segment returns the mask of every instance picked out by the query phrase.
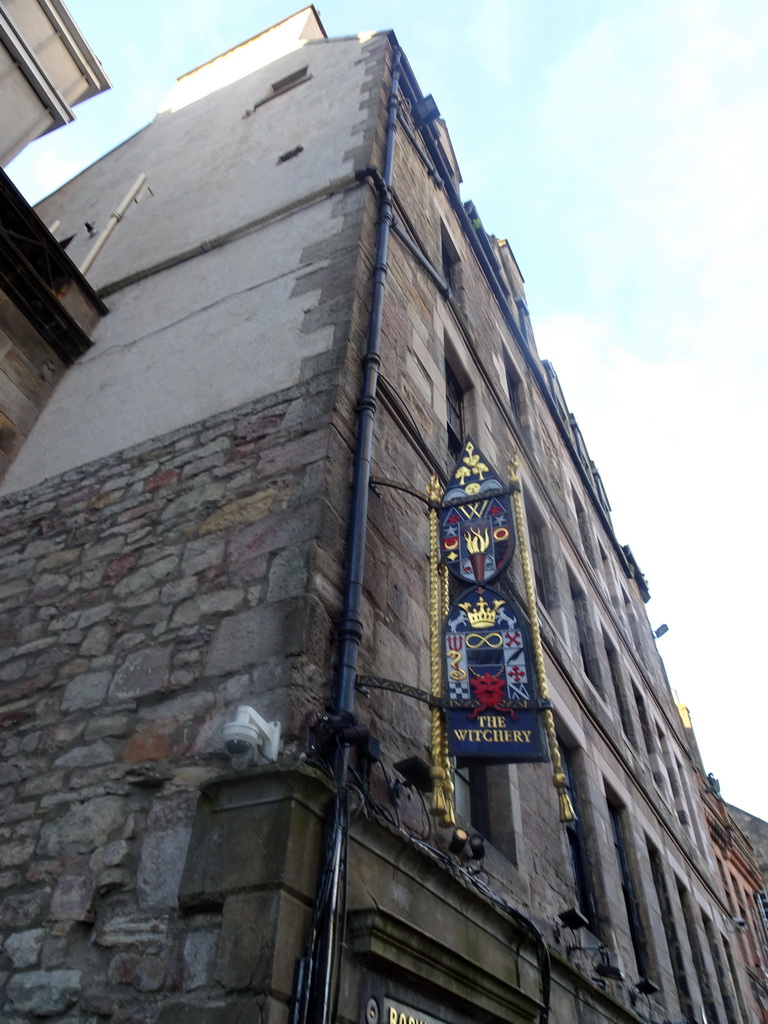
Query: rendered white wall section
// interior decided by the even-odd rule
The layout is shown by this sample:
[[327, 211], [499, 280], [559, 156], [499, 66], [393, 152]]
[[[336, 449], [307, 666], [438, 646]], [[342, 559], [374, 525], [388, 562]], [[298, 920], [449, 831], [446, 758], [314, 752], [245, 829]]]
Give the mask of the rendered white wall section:
[[[120, 288], [106, 299], [110, 310], [94, 334], [94, 347], [65, 375], [6, 477], [3, 492], [30, 486], [47, 477], [298, 382], [302, 359], [331, 345], [332, 328], [302, 333], [303, 314], [317, 301], [311, 292], [290, 297], [297, 279], [323, 264], [302, 256], [308, 244], [340, 232], [343, 207], [364, 201], [360, 188], [306, 205], [302, 199], [341, 179], [351, 180], [353, 160], [349, 153], [360, 140], [349, 128], [361, 122], [360, 102], [367, 61], [360, 61], [362, 42], [355, 39], [303, 42], [274, 62], [174, 111], [159, 114], [154, 122], [46, 200], [37, 210], [45, 221], [61, 218], [60, 237], [77, 232], [68, 254], [79, 264], [92, 243], [83, 226], [85, 220], [102, 227], [139, 172], [147, 173], [151, 191], [126, 213], [88, 276], [97, 289], [123, 280], [196, 247], [200, 255]], [[235, 241], [206, 253], [200, 247], [207, 241], [292, 204], [295, 209]], [[308, 63], [311, 79], [270, 100], [245, 119], [244, 112], [270, 93], [272, 83]], [[278, 156], [298, 145], [305, 147], [299, 156], [279, 164]]]

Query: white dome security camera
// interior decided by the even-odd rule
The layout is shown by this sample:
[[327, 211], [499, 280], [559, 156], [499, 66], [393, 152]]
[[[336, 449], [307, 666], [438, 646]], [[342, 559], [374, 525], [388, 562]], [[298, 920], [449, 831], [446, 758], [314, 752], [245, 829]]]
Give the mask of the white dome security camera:
[[233, 758], [243, 759], [249, 758], [250, 762], [261, 763], [276, 762], [279, 752], [281, 729], [279, 721], [268, 723], [251, 706], [239, 706], [234, 721], [227, 723], [223, 728], [223, 736], [227, 753]]

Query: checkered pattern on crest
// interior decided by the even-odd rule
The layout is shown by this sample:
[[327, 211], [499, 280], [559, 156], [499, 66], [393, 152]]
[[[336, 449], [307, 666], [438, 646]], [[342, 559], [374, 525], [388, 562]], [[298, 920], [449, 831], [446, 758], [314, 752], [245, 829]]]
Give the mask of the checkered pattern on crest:
[[448, 680], [447, 695], [451, 700], [470, 700], [472, 697], [470, 685], [468, 680], [460, 681]]

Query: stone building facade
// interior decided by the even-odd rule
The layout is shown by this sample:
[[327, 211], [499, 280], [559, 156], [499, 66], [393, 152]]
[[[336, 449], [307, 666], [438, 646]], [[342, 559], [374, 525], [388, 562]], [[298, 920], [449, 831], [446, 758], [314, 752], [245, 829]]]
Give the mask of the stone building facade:
[[759, 1019], [768, 1021], [768, 899], [765, 891], [762, 872], [756, 852], [746, 834], [739, 826], [737, 817], [719, 795], [717, 780], [712, 779], [704, 794], [705, 816], [711, 837], [723, 888], [725, 892], [732, 924], [734, 952], [745, 968], [750, 985], [750, 994]]
[[[757, 1018], [743, 997], [748, 981], [729, 949], [728, 912], [698, 795], [701, 784], [644, 610], [648, 588], [631, 551], [614, 536], [606, 493], [551, 366], [538, 356], [519, 269], [509, 244], [486, 233], [473, 207], [459, 199], [460, 172], [445, 125], [422, 107], [424, 96], [393, 33], [329, 39], [312, 7], [182, 78], [155, 121], [46, 200], [37, 211], [46, 223], [60, 219], [75, 263], [89, 248], [82, 224], [101, 226], [139, 173], [149, 182], [87, 275], [108, 312], [93, 330], [93, 345], [66, 370], [6, 474], [0, 501], [0, 750], [0, 933], [4, 1014], [14, 1024], [46, 1017], [66, 1024], [358, 1020], [389, 1022], [703, 1020], [745, 1024]], [[518, 459], [550, 694], [576, 820], [561, 825], [550, 764], [476, 767], [456, 775], [458, 813], [478, 856], [468, 861], [430, 814], [410, 759], [428, 760], [432, 734], [428, 707], [398, 692], [348, 686], [350, 674], [430, 690], [429, 525], [424, 495], [432, 475], [445, 483], [461, 443], [470, 435], [501, 472]], [[232, 773], [220, 732], [242, 704], [283, 726], [279, 762]], [[502, 580], [506, 592], [524, 603], [520, 551]]]

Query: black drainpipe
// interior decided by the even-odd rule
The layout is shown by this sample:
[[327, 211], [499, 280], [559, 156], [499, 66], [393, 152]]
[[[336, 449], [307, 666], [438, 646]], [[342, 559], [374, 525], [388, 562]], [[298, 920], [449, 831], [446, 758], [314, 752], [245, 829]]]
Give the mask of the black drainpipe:
[[396, 47], [393, 54], [383, 175], [371, 166], [356, 172], [359, 182], [370, 178], [379, 195], [378, 233], [370, 315], [365, 354], [362, 360], [363, 376], [357, 411], [357, 430], [352, 483], [343, 612], [339, 627], [340, 646], [335, 680], [333, 723], [338, 747], [333, 769], [339, 783], [325, 831], [321, 870], [306, 952], [297, 962], [290, 1024], [331, 1024], [336, 1018], [341, 976], [341, 958], [344, 945], [346, 898], [347, 775], [357, 664], [362, 631], [361, 613], [371, 451], [380, 360], [380, 345], [389, 238], [393, 216], [392, 177], [401, 55]]
[[343, 611], [338, 630], [339, 648], [334, 697], [334, 710], [338, 716], [350, 718], [353, 708], [358, 656], [363, 631], [361, 614], [373, 427], [377, 402], [376, 396], [380, 364], [380, 346], [389, 239], [393, 216], [392, 181], [401, 56], [400, 50], [395, 48], [393, 53], [383, 174], [370, 166], [357, 172], [358, 180], [371, 179], [379, 194], [378, 234], [366, 350], [362, 360], [363, 376], [357, 411], [358, 422], [353, 469], [350, 521], [347, 544]]

